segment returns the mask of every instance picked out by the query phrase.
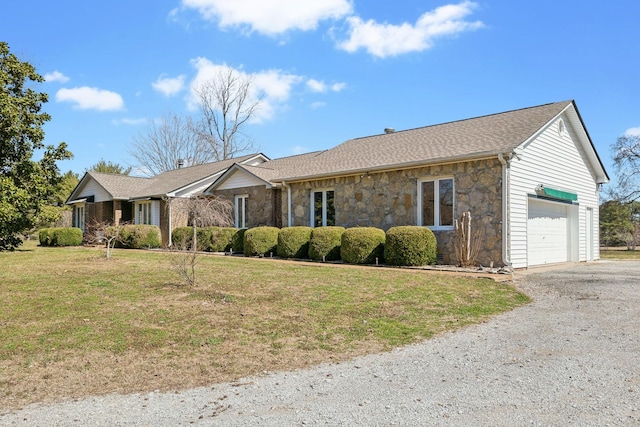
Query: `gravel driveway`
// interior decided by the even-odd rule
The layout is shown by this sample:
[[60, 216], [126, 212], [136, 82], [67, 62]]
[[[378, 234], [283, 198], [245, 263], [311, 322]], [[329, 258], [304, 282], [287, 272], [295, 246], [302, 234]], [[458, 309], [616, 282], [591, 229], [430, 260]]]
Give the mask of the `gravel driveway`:
[[361, 357], [349, 362], [284, 373], [273, 373], [232, 383], [174, 393], [155, 393], [124, 396], [113, 395], [48, 406], [37, 405], [0, 417], [0, 425], [71, 425], [130, 426], [221, 425], [228, 426], [347, 425], [385, 426], [389, 425], [496, 426], [548, 425], [567, 426], [640, 425], [640, 263], [602, 261], [516, 275], [516, 284], [535, 299], [533, 303], [479, 325], [388, 353]]

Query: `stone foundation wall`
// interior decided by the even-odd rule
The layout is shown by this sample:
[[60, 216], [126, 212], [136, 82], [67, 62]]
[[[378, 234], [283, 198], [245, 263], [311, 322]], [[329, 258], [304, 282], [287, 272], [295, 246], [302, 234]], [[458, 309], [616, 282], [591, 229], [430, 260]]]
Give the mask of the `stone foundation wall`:
[[[379, 173], [367, 174], [291, 184], [292, 214], [293, 225], [310, 226], [311, 192], [333, 188], [336, 224], [346, 227], [369, 226], [387, 230], [393, 226], [406, 225], [417, 225], [417, 201], [418, 181], [424, 179], [453, 176], [455, 192], [455, 218], [460, 218], [464, 212], [469, 211], [472, 217], [472, 229], [476, 227], [483, 229], [482, 249], [477, 260], [483, 265], [502, 265], [502, 234], [502, 167], [497, 159], [484, 160]], [[438, 243], [438, 252], [445, 264], [456, 264], [454, 248], [455, 232], [451, 230], [434, 230]], [[283, 224], [286, 224], [287, 199], [285, 191], [282, 198]]]

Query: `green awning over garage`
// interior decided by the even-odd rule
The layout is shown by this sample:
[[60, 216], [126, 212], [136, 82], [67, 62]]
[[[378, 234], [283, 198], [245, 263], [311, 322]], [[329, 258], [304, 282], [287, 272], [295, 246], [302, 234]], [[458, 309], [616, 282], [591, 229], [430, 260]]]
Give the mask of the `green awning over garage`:
[[578, 194], [567, 191], [541, 185], [536, 188], [536, 193], [540, 196], [547, 197], [559, 200], [570, 201], [578, 201]]

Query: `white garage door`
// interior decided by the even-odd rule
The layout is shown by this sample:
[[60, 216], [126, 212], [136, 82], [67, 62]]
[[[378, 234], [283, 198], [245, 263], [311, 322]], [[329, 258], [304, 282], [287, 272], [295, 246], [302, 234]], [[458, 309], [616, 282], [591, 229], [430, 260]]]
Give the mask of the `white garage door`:
[[530, 266], [554, 263], [564, 262], [568, 261], [569, 243], [568, 216], [567, 205], [562, 203], [545, 202], [534, 200], [529, 200], [527, 235], [527, 242], [528, 264]]

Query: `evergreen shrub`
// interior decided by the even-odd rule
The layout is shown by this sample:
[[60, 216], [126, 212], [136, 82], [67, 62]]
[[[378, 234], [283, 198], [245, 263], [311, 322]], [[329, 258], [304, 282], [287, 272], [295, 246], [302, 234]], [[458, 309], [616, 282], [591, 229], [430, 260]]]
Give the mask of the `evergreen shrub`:
[[295, 226], [280, 229], [277, 242], [277, 253], [279, 257], [286, 258], [298, 258], [305, 259], [309, 257], [309, 247], [312, 231], [312, 227], [302, 226]]
[[248, 229], [245, 228], [241, 229], [235, 229], [236, 231], [232, 238], [231, 243], [231, 248], [234, 254], [235, 253], [243, 253], [244, 251], [244, 237], [246, 230]]
[[136, 249], [157, 248], [161, 246], [161, 235], [159, 227], [154, 225], [148, 225], [140, 224], [138, 225], [125, 225], [120, 228], [117, 246], [120, 247], [130, 249]]
[[311, 240], [309, 246], [309, 258], [316, 260], [336, 261], [341, 259], [340, 249], [341, 247], [341, 238], [346, 228], [339, 226], [314, 227], [311, 234]]
[[420, 266], [433, 264], [436, 262], [437, 250], [437, 244], [435, 235], [429, 228], [417, 226], [400, 226], [390, 228], [386, 234], [386, 241], [384, 249], [384, 258], [386, 263], [390, 265], [403, 266]]
[[385, 237], [385, 232], [380, 229], [372, 227], [353, 227], [345, 230], [341, 238], [341, 257], [344, 262], [352, 264], [372, 264], [376, 263], [376, 258], [379, 264], [383, 262]]
[[261, 226], [246, 230], [244, 234], [244, 248], [243, 252], [245, 256], [265, 256], [276, 255], [277, 251], [279, 229], [275, 227]]

